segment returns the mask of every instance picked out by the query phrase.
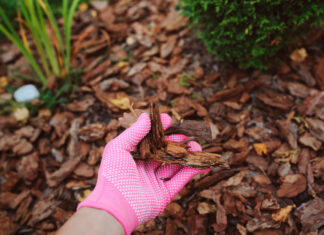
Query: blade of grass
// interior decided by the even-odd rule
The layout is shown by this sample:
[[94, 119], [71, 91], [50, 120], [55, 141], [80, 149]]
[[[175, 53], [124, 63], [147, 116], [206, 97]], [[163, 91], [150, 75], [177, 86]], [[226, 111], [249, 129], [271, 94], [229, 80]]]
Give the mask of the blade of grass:
[[[50, 73], [47, 61], [45, 57], [45, 53], [43, 48], [40, 45], [35, 39], [35, 36], [32, 32], [32, 38], [33, 36], [35, 46], [39, 56], [40, 56], [41, 61], [46, 74], [47, 75], [51, 74]], [[25, 48], [31, 53], [31, 49], [30, 49], [28, 44], [25, 40], [26, 36], [25, 35], [26, 32], [25, 31], [22, 24], [23, 24], [31, 31], [29, 27], [27, 22], [22, 19], [20, 15], [19, 14], [19, 18], [16, 20], [19, 22], [21, 33], [22, 39], [24, 43]], [[27, 20], [29, 20], [28, 18]]]
[[64, 46], [61, 34], [56, 19], [52, 10], [47, 0], [41, 1], [43, 0], [39, 0], [40, 5], [43, 9], [43, 10], [47, 16], [54, 31], [57, 38], [58, 42], [60, 46], [60, 50], [62, 55], [64, 56]]
[[51, 65], [54, 74], [58, 77], [60, 76], [59, 68], [57, 63], [55, 50], [52, 45], [48, 34], [46, 28], [47, 27], [42, 27], [41, 22], [45, 22], [44, 16], [43, 14], [39, 15], [36, 15], [34, 4], [34, 1], [26, 0], [24, 0], [27, 7], [30, 13], [32, 21], [32, 25], [31, 28], [35, 28], [38, 32], [40, 34], [40, 38], [47, 54], [47, 58], [49, 61]]
[[34, 58], [31, 53], [27, 51], [24, 47], [22, 42], [20, 38], [14, 29], [14, 28], [10, 22], [10, 21], [4, 12], [4, 11], [0, 6], [0, 16], [1, 18], [5, 23], [8, 29], [7, 30], [5, 26], [1, 24], [0, 25], [0, 30], [7, 38], [13, 42], [26, 58], [36, 73], [39, 78], [40, 81], [45, 87], [47, 83], [45, 76]]
[[[65, 70], [63, 62], [63, 57], [62, 53], [63, 51], [64, 54], [64, 50], [62, 51], [62, 49], [59, 44], [60, 44], [59, 41], [58, 37], [60, 37], [60, 33], [59, 35], [56, 35], [56, 33], [52, 23], [51, 23], [49, 19], [50, 24], [49, 25], [49, 33], [57, 55], [57, 59], [60, 71], [60, 77], [62, 77], [62, 79], [65, 75], [64, 69]], [[39, 4], [36, 4], [39, 14], [42, 14], [42, 10], [44, 11], [47, 9], [45, 8], [41, 8], [43, 2], [39, 1]], [[45, 13], [47, 17], [48, 19], [48, 14]]]
[[1, 6], [0, 8], [0, 18], [4, 21], [5, 25], [4, 28], [5, 26], [7, 27], [9, 31], [8, 32], [13, 36], [16, 38], [20, 38], [19, 37], [11, 23], [5, 13], [3, 9], [2, 8]]
[[47, 82], [47, 81], [42, 71], [34, 58], [31, 53], [28, 52], [23, 45], [23, 44], [19, 37], [18, 39], [7, 30], [4, 26], [0, 24], [0, 30], [8, 39], [12, 41], [26, 58], [36, 73], [39, 78], [39, 79], [43, 86], [46, 86]]
[[19, 23], [19, 30], [22, 41], [24, 46], [28, 52], [31, 52], [31, 50], [29, 46], [26, 34], [26, 32], [22, 24], [23, 20], [22, 20], [20, 11], [18, 9], [18, 19], [17, 19]]
[[[64, 64], [63, 58], [65, 58], [65, 52], [62, 38], [56, 19], [50, 5], [49, 4], [47, 0], [38, 0], [39, 5], [43, 10], [47, 16], [47, 17], [49, 21], [53, 32], [52, 34], [54, 37], [54, 44], [56, 48], [56, 50], [58, 54], [58, 58], [61, 69], [63, 69], [63, 62]], [[62, 70], [62, 74], [64, 78], [65, 71]]]
[[62, 7], [63, 23], [64, 39], [65, 52], [66, 54], [64, 63], [66, 68], [67, 74], [69, 71], [69, 65], [67, 59], [68, 54], [67, 49], [67, 43], [66, 45], [67, 39], [67, 26], [66, 26], [68, 19], [68, 0], [63, 0]]
[[45, 49], [42, 43], [42, 36], [38, 29], [34, 24], [34, 22], [32, 18], [31, 17], [31, 13], [24, 1], [19, 1], [19, 8], [21, 11], [26, 21], [26, 24], [33, 38], [33, 41], [34, 43], [39, 56], [40, 56], [43, 66], [43, 68], [48, 76], [51, 73], [47, 59]]
[[63, 7], [64, 25], [65, 38], [66, 50], [66, 63], [67, 71], [71, 70], [70, 69], [71, 50], [71, 41], [70, 43], [71, 37], [71, 30], [73, 17], [79, 2], [79, 0], [73, 0], [72, 4], [70, 7], [69, 11], [68, 12], [67, 5], [67, 0], [63, 0]]

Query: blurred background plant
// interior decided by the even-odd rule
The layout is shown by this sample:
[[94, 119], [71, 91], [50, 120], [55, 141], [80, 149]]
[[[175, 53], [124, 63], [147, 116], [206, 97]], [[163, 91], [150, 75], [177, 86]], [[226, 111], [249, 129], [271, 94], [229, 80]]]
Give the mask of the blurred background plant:
[[[20, 0], [0, 0], [0, 5], [5, 11], [8, 17], [8, 18], [13, 19], [16, 15], [17, 17], [17, 13], [18, 7], [17, 9], [18, 3], [18, 1], [22, 1]], [[63, 14], [62, 13], [62, 0], [50, 0], [49, 3], [54, 14], [57, 15]], [[91, 1], [89, 0], [80, 0], [80, 3], [88, 3]]]
[[[3, 9], [0, 7], [0, 15], [2, 22], [0, 25], [0, 30], [8, 39], [14, 43], [28, 61], [36, 74], [37, 78], [44, 87], [46, 86], [49, 79], [53, 76], [60, 78], [64, 78], [70, 73], [71, 45], [71, 29], [73, 17], [79, 2], [79, 0], [73, 0], [72, 2], [68, 0], [63, 0], [62, 7], [63, 25], [64, 37], [61, 35], [60, 30], [52, 9], [47, 0], [22, 0], [18, 2], [18, 11], [17, 20], [19, 24], [19, 35], [16, 31], [13, 25]], [[27, 40], [27, 31], [29, 31], [32, 38], [32, 40]]]
[[[9, 74], [9, 78], [2, 77], [6, 84], [6, 91], [12, 94], [20, 87], [13, 85], [11, 81], [25, 80], [23, 83], [33, 83], [40, 88], [39, 96], [34, 102], [25, 102], [21, 103], [11, 100], [0, 102], [0, 114], [5, 115], [9, 115], [20, 109], [28, 109], [29, 116], [33, 116], [40, 109], [44, 107], [52, 111], [56, 105], [67, 101], [74, 94], [81, 77], [82, 71], [71, 67], [71, 33], [73, 17], [78, 6], [82, 2], [88, 2], [88, 0], [57, 0], [53, 1], [43, 0], [11, 0], [13, 1], [0, 0], [0, 30], [20, 51], [31, 67], [31, 74], [24, 74], [20, 71]], [[61, 26], [56, 18], [63, 18]], [[51, 84], [54, 80], [55, 85]]]
[[237, 0], [230, 1], [226, 0], [180, 0], [179, 6], [185, 15], [190, 19], [192, 24], [197, 30], [198, 35], [204, 42], [209, 52], [215, 55], [218, 59], [238, 64], [242, 68], [255, 68], [264, 70], [268, 69], [268, 63], [270, 59], [280, 60], [275, 56], [283, 49], [287, 51], [291, 50], [311, 29], [323, 25], [324, 7], [324, 1], [320, 0], [289, 1], [285, 0], [249, 0], [245, 1]]

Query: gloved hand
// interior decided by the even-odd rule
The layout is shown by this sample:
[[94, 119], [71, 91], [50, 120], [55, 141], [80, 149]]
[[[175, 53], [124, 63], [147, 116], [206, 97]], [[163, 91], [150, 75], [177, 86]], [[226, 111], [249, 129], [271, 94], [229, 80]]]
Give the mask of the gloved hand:
[[[139, 224], [150, 220], [154, 218], [162, 212], [166, 206], [172, 199], [195, 174], [202, 172], [208, 172], [208, 170], [201, 170], [193, 168], [176, 165], [163, 165], [162, 167], [160, 162], [150, 161], [134, 161], [130, 153], [135, 147], [148, 133], [151, 127], [151, 121], [147, 113], [143, 113], [133, 125], [107, 144], [104, 150], [100, 167], [99, 169], [97, 183], [92, 193], [82, 202], [78, 205], [78, 209], [85, 207], [90, 207], [105, 210], [116, 218], [123, 227], [127, 235], [131, 233]], [[161, 120], [163, 128], [166, 129], [171, 126], [172, 122], [171, 117], [166, 114], [161, 114]], [[189, 138], [183, 135], [172, 135], [165, 138], [167, 140], [181, 142]], [[188, 144], [190, 151], [201, 151], [200, 144], [191, 140]], [[171, 178], [168, 181], [162, 180], [166, 178]]]

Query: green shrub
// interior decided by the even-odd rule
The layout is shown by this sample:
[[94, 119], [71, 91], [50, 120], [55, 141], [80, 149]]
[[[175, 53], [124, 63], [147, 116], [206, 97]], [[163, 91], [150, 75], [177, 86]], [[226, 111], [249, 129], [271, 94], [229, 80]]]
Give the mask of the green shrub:
[[228, 0], [180, 0], [179, 6], [182, 10], [184, 14], [190, 18], [192, 23], [198, 30], [198, 35], [204, 42], [209, 52], [216, 55], [217, 59], [236, 63], [245, 68], [251, 68], [266, 69], [270, 58], [273, 58], [282, 48], [286, 49], [288, 44], [292, 46], [308, 32], [313, 27], [317, 27], [323, 24], [324, 4], [324, 0]]

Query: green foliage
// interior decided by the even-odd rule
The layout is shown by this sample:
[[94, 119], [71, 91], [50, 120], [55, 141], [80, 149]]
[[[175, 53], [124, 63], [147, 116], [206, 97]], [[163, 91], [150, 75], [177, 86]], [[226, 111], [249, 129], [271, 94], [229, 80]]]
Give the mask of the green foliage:
[[[5, 11], [8, 17], [11, 19], [17, 15], [17, 2], [22, 0], [0, 0], [0, 5]], [[50, 0], [49, 4], [50, 4], [52, 9], [53, 9], [54, 14], [57, 15], [62, 14], [62, 0]], [[90, 0], [80, 0], [80, 2], [90, 3]]]
[[[0, 17], [2, 21], [0, 24], [0, 31], [10, 40], [16, 45], [28, 61], [35, 72], [37, 77], [44, 87], [46, 86], [47, 82], [53, 75], [59, 78], [63, 78], [70, 73], [71, 47], [71, 29], [73, 16], [80, 0], [63, 0], [62, 3], [63, 27], [64, 31], [64, 39], [59, 30], [58, 24], [48, 0], [20, 0], [18, 3], [19, 34], [17, 33], [12, 23], [4, 11], [0, 6]], [[27, 40], [26, 31], [29, 30], [32, 36], [32, 45], [35, 46], [36, 50], [31, 49], [30, 44]], [[54, 37], [52, 37], [47, 29], [46, 23], [48, 21], [52, 31], [54, 32]]]
[[192, 23], [198, 30], [198, 35], [204, 42], [208, 50], [221, 60], [237, 63], [244, 68], [250, 68], [267, 69], [267, 63], [283, 48], [287, 48], [287, 45], [293, 45], [312, 27], [316, 27], [323, 25], [324, 7], [324, 1], [320, 0], [305, 0], [301, 1], [287, 0], [235, 0], [231, 1], [227, 0], [180, 0], [179, 6], [182, 10], [184, 14], [190, 18]]

